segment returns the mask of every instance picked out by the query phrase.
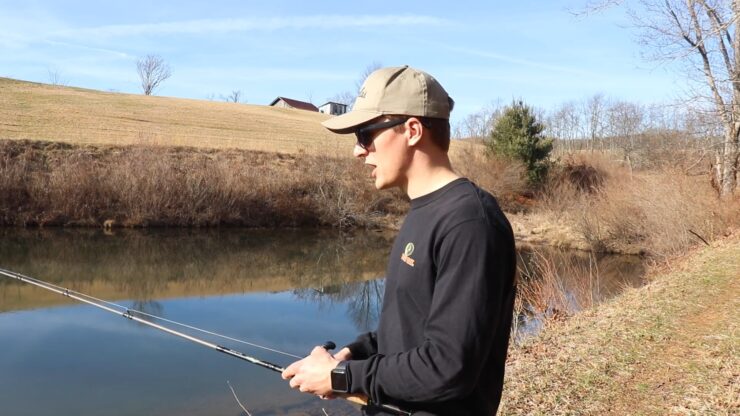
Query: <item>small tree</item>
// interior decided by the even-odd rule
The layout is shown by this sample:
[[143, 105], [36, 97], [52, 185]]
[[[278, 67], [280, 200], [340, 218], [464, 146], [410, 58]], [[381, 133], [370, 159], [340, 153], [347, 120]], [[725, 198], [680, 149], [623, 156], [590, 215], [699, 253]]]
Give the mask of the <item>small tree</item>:
[[49, 82], [51, 85], [58, 86], [67, 86], [67, 81], [63, 78], [61, 70], [55, 67], [47, 69]]
[[222, 95], [221, 98], [224, 101], [234, 103], [238, 103], [242, 102], [242, 97], [243, 95], [241, 90], [232, 90], [232, 91], [229, 95], [225, 96]]
[[141, 81], [141, 85], [144, 95], [151, 95], [153, 92], [160, 84], [171, 76], [171, 71], [168, 64], [159, 55], [147, 55], [146, 57], [142, 58], [137, 61], [137, 70]]
[[548, 157], [553, 147], [552, 139], [545, 138], [542, 133], [546, 127], [537, 120], [531, 108], [520, 101], [514, 101], [512, 105], [505, 108], [502, 115], [496, 122], [486, 146], [488, 154], [494, 154], [522, 161], [526, 167], [528, 180], [531, 185], [535, 186], [540, 184], [546, 176], [549, 165]]

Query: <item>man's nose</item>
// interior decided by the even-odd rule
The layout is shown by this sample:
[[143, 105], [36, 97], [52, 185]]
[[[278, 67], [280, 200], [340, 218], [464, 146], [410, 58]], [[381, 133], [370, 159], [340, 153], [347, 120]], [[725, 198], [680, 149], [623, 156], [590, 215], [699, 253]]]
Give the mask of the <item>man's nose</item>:
[[368, 153], [367, 149], [364, 148], [358, 144], [355, 144], [353, 152], [355, 158], [356, 157], [366, 157]]

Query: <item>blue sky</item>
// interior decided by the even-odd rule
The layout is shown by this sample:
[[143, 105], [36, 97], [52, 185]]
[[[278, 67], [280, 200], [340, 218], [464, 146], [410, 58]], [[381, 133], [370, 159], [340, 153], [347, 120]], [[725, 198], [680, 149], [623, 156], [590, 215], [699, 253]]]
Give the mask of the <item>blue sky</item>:
[[137, 1], [115, 2], [98, 1], [0, 0], [0, 76], [49, 83], [49, 69], [57, 71], [68, 85], [138, 94], [140, 90], [134, 62], [146, 54], [160, 54], [172, 67], [172, 75], [155, 94], [159, 95], [203, 99], [241, 90], [248, 104], [266, 104], [279, 95], [321, 104], [338, 93], [354, 89], [355, 82], [367, 66], [375, 61], [387, 66], [408, 64], [433, 74], [457, 102], [453, 122], [497, 100], [507, 102], [516, 97], [546, 109], [569, 100], [579, 100], [599, 92], [615, 98], [644, 103], [663, 102], [673, 99], [681, 88], [681, 79], [665, 68], [642, 60], [628, 19], [619, 8], [585, 18], [574, 18], [567, 10], [585, 5], [586, 0], [547, 1], [543, 0], [458, 2], [452, 1], [376, 1], [371, 3], [344, 1]]

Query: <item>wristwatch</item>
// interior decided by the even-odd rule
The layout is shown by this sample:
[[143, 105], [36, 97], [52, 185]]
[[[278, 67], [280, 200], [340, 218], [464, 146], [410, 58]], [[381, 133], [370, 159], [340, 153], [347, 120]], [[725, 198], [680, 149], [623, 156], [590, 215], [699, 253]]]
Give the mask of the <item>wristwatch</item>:
[[349, 393], [349, 376], [347, 372], [347, 361], [341, 361], [331, 372], [331, 383], [332, 391], [336, 393]]

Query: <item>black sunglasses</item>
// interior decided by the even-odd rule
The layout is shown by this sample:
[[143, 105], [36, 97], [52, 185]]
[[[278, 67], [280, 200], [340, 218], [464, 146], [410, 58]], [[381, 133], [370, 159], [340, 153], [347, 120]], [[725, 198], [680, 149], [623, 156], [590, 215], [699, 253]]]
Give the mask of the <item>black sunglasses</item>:
[[404, 119], [397, 119], [380, 122], [367, 125], [356, 130], [355, 134], [357, 138], [357, 144], [364, 149], [367, 150], [373, 142], [375, 137], [374, 132], [396, 126], [405, 123], [409, 118]]

